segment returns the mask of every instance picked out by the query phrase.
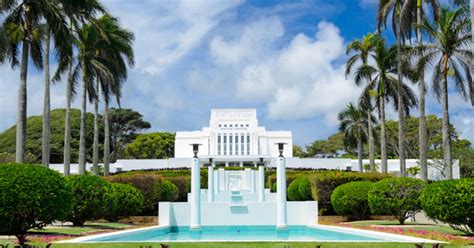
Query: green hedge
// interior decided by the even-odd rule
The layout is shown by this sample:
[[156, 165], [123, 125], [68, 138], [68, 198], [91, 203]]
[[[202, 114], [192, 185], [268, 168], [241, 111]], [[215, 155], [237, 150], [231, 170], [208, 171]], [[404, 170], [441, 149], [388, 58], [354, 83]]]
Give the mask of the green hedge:
[[139, 189], [142, 194], [144, 198], [144, 205], [143, 209], [142, 214], [156, 214], [158, 207], [158, 203], [161, 198], [161, 191], [162, 177], [156, 174], [152, 173], [135, 173], [131, 174], [122, 174], [106, 177], [111, 182], [127, 184], [131, 185]]
[[180, 202], [186, 202], [187, 200], [188, 193], [190, 192], [190, 177], [185, 176], [181, 176], [177, 177], [165, 177], [164, 179], [169, 181], [178, 187], [178, 195], [175, 201]]
[[464, 178], [466, 179], [454, 180], [450, 180], [435, 182], [425, 187], [422, 192], [420, 199], [422, 208], [426, 213], [428, 217], [447, 223], [453, 228], [461, 231], [468, 235], [474, 235], [474, 178]]
[[368, 204], [368, 193], [372, 186], [374, 182], [362, 181], [355, 181], [340, 185], [334, 190], [331, 196], [331, 202], [332, 206], [336, 213], [340, 215], [347, 216], [353, 220], [363, 220], [368, 216], [370, 212]]
[[89, 175], [72, 175], [65, 178], [74, 195], [73, 208], [68, 219], [70, 221], [76, 226], [83, 226], [85, 221], [97, 219], [104, 217], [107, 211], [108, 200], [106, 194], [109, 183], [100, 177]]
[[305, 176], [305, 177], [298, 178], [292, 181], [289, 185], [287, 189], [287, 194], [288, 200], [293, 201], [305, 201], [312, 200], [311, 189], [311, 184], [309, 179]]
[[312, 186], [312, 195], [314, 200], [318, 201], [318, 207], [321, 214], [334, 214], [335, 212], [331, 204], [331, 196], [334, 189], [340, 185], [350, 182], [357, 181], [369, 181], [374, 182], [379, 181], [386, 178], [393, 178], [393, 175], [378, 173], [356, 172], [334, 171], [321, 171], [316, 173], [310, 178]]
[[116, 222], [121, 218], [132, 216], [139, 213], [143, 209], [144, 199], [142, 193], [138, 189], [131, 185], [124, 184], [118, 183], [111, 183], [107, 189], [107, 208], [104, 218], [112, 222]]
[[369, 192], [368, 197], [368, 201], [371, 212], [375, 214], [386, 214], [395, 216], [400, 224], [404, 224], [406, 219], [413, 216], [421, 210], [420, 199], [421, 191], [426, 184], [423, 180], [405, 177], [400, 178], [388, 178], [375, 183]]
[[177, 199], [179, 194], [179, 190], [177, 186], [171, 182], [167, 180], [164, 180], [161, 186], [162, 186], [161, 195], [161, 200], [163, 201], [167, 201], [171, 202], [176, 200]]
[[42, 228], [56, 220], [62, 220], [66, 218], [71, 210], [73, 197], [71, 190], [64, 178], [57, 172], [38, 165], [33, 165], [10, 163], [12, 164], [0, 164], [0, 235], [13, 235], [17, 237], [20, 244], [22, 244], [26, 241], [25, 237], [28, 230], [34, 228]]

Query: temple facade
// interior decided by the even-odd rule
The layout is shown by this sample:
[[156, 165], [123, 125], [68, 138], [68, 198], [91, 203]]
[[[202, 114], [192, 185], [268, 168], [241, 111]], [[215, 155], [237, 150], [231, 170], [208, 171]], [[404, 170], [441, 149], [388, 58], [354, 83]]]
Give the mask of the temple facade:
[[293, 144], [291, 131], [267, 131], [265, 127], [259, 126], [256, 109], [212, 109], [208, 128], [204, 127], [199, 131], [185, 131], [176, 133], [175, 148], [175, 158], [189, 158], [193, 157], [192, 150], [190, 145], [196, 143], [200, 144], [199, 153], [201, 157], [212, 158], [214, 162], [235, 163], [243, 163], [254, 162], [261, 158], [266, 159], [279, 156], [277, 143], [286, 143], [284, 153], [284, 157], [292, 157], [292, 148]]

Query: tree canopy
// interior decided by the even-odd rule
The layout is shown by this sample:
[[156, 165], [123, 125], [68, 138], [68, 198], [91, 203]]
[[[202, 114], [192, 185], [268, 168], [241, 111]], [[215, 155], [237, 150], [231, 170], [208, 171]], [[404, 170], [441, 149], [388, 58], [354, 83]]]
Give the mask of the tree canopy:
[[126, 147], [125, 152], [125, 157], [135, 159], [163, 159], [175, 157], [174, 156], [175, 134], [166, 132], [157, 132], [155, 133], [139, 134], [135, 140]]

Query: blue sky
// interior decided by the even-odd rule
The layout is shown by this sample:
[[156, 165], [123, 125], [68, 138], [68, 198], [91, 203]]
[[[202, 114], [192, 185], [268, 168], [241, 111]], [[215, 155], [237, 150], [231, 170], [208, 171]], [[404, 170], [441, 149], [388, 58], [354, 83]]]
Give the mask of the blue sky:
[[[356, 100], [360, 92], [351, 79], [344, 76], [345, 48], [348, 42], [375, 30], [376, 0], [321, 1], [302, 1], [186, 0], [182, 1], [148, 0], [143, 1], [105, 0], [105, 4], [111, 13], [119, 17], [122, 24], [135, 33], [136, 66], [131, 69], [128, 80], [123, 89], [122, 107], [135, 109], [141, 112], [152, 125], [151, 131], [167, 131], [196, 130], [208, 124], [211, 108], [257, 108], [260, 124], [271, 130], [292, 130], [296, 145], [305, 145], [317, 139], [323, 139], [337, 130], [336, 114], [349, 102]], [[0, 131], [14, 124], [16, 117], [16, 98], [19, 73], [5, 66], [0, 68]], [[464, 137], [474, 142], [474, 109], [454, 93], [450, 96], [451, 120]], [[39, 115], [42, 110], [43, 79], [41, 72], [30, 69], [28, 85], [28, 115]], [[64, 82], [52, 87], [52, 108], [61, 108], [65, 107]], [[440, 115], [440, 107], [430, 91], [428, 98], [427, 112]], [[389, 118], [397, 117], [389, 105], [387, 112]], [[74, 102], [74, 107], [79, 107], [79, 97]]]

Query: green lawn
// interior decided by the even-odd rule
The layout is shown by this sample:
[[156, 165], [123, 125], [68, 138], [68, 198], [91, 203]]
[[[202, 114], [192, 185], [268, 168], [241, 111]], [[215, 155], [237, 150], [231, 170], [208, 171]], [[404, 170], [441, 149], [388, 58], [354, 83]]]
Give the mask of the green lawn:
[[[355, 227], [372, 226], [376, 225], [379, 226], [391, 226], [404, 229], [405, 230], [412, 229], [417, 230], [436, 231], [444, 233], [460, 235], [464, 234], [463, 233], [448, 226], [440, 225], [419, 224], [411, 223], [405, 223], [405, 225], [400, 225], [398, 221], [353, 221], [355, 222], [350, 222], [351, 225]], [[415, 225], [417, 226], [412, 226]]]
[[131, 226], [126, 224], [116, 223], [88, 223], [81, 227], [66, 226], [62, 227], [52, 227], [46, 228], [42, 230], [31, 230], [30, 233], [33, 234], [48, 234], [67, 235], [71, 235], [75, 236], [84, 235], [88, 233], [91, 233], [103, 231], [108, 231], [117, 229], [121, 229]]
[[[260, 243], [256, 242], [248, 243], [204, 243], [168, 243], [169, 248], [239, 248], [243, 247], [248, 248], [314, 248], [321, 244], [321, 248], [344, 248], [346, 247], [355, 248], [414, 248], [415, 244], [405, 243], [339, 243], [309, 242], [298, 243], [294, 242], [288, 243]], [[113, 247], [125, 248], [136, 248], [140, 247], [145, 248], [157, 248], [161, 247], [159, 243], [114, 243]], [[66, 248], [68, 247], [79, 248], [79, 247], [86, 248], [105, 248], [112, 247], [110, 244], [100, 244], [54, 244], [50, 247]], [[445, 245], [446, 248], [453, 248], [468, 247], [468, 246]], [[431, 247], [431, 245], [425, 245], [425, 247]]]

